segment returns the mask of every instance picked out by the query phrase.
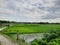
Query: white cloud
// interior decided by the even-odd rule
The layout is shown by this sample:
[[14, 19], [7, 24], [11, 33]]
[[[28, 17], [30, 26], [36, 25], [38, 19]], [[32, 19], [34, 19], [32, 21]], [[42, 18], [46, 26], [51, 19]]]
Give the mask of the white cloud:
[[0, 8], [0, 13], [4, 13], [16, 15], [17, 11], [11, 10], [4, 8]]
[[[60, 19], [60, 16], [59, 15], [60, 15], [59, 11], [60, 12], [59, 8], [60, 9], [60, 6], [59, 6], [60, 4], [58, 4], [56, 5], [56, 2], [60, 2], [58, 0], [0, 0], [0, 16], [4, 17], [4, 19], [8, 19], [8, 20], [15, 20], [15, 21], [27, 21], [28, 22], [28, 21], [35, 21], [36, 22], [36, 21], [48, 21], [48, 20], [57, 20], [57, 18], [59, 18]], [[17, 17], [14, 17], [14, 18], [10, 17], [8, 18], [8, 16], [5, 16], [5, 17], [3, 15], [5, 14], [5, 15], [8, 15], [8, 14], [10, 15], [13, 16], [13, 15]], [[42, 19], [42, 17], [47, 19], [46, 20]], [[48, 17], [51, 17], [51, 18], [48, 19]], [[1, 14], [3, 14], [2, 16]], [[57, 22], [59, 22], [58, 20]], [[52, 18], [55, 18], [55, 19]], [[52, 16], [52, 17], [51, 16]], [[58, 16], [58, 17], [57, 17]], [[6, 17], [7, 17], [7, 18]], [[12, 18], [12, 19], [11, 18]]]

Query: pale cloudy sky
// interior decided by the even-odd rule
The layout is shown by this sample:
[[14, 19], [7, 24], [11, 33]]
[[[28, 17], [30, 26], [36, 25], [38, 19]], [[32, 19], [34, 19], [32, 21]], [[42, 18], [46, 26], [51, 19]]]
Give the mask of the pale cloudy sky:
[[0, 20], [8, 20], [12, 21], [25, 22], [38, 22], [42, 21], [47, 22], [60, 22], [60, 0], [0, 0]]

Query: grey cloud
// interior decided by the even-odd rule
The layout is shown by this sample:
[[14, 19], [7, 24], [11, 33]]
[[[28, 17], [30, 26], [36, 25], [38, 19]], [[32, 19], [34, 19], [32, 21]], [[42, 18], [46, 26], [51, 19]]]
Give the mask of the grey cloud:
[[50, 14], [43, 16], [42, 15], [41, 19], [53, 19], [60, 18], [60, 15], [53, 15], [55, 14], [49, 15]]
[[[58, 12], [60, 12], [60, 0], [57, 0], [53, 2], [53, 4], [52, 4], [53, 6], [50, 5], [50, 6], [49, 5], [45, 5], [46, 3], [48, 3], [47, 1], [49, 0], [41, 0], [41, 2], [39, 2], [40, 0], [35, 1], [35, 0], [4, 0], [8, 2], [7, 7], [4, 8], [8, 8], [8, 10], [14, 10], [18, 12], [16, 14], [17, 14], [17, 17], [15, 17], [16, 20], [19, 17], [19, 19], [18, 20], [20, 20], [21, 19], [22, 20], [22, 19], [26, 21], [29, 21], [30, 18], [31, 18], [32, 21], [34, 21], [35, 19], [33, 20], [34, 16], [31, 17], [30, 16], [28, 17], [28, 15], [35, 15], [35, 13], [37, 13], [36, 15], [37, 15], [36, 17], [38, 17], [39, 19], [36, 18], [36, 20], [38, 20], [39, 21], [41, 18], [43, 21], [44, 19], [56, 19], [56, 18], [60, 18], [60, 13], [59, 14], [57, 14]], [[10, 17], [12, 16], [12, 14], [3, 14], [3, 15], [6, 15], [8, 17], [7, 15], [11, 15]], [[16, 2], [19, 3], [17, 5], [13, 5], [16, 4]], [[38, 16], [38, 15], [42, 15], [42, 16]], [[20, 5], [20, 4], [22, 4]], [[21, 5], [23, 5], [21, 6]], [[24, 6], [26, 6], [24, 7]], [[46, 14], [44, 15], [44, 14]], [[19, 16], [19, 15], [21, 15]], [[52, 0], [51, 0], [52, 1]], [[57, 12], [57, 13], [56, 13]], [[1, 14], [1, 13], [0, 13]], [[29, 17], [30, 17], [30, 18]]]
[[60, 0], [56, 0], [58, 1], [54, 1], [56, 5], [59, 5], [60, 7]]

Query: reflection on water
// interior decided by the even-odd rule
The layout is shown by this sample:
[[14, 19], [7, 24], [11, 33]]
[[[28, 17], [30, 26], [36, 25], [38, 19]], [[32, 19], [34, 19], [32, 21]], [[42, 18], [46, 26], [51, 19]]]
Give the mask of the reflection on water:
[[[44, 37], [44, 33], [36, 33], [32, 34], [20, 34], [19, 37], [23, 39], [24, 41], [25, 39], [25, 42], [29, 43], [35, 39], [37, 38], [38, 39], [42, 39]], [[17, 36], [16, 35], [12, 36], [16, 38]]]
[[21, 34], [18, 36], [26, 41], [24, 42], [28, 42], [28, 43], [32, 41], [37, 38], [40, 39], [41, 39], [45, 36], [42, 36], [45, 34], [41, 33], [37, 33], [35, 34]]

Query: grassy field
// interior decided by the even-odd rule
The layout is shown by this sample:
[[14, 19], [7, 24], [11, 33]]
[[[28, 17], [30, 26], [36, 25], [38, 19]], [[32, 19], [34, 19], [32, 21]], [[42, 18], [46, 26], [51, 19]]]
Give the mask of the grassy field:
[[14, 24], [14, 25], [9, 27], [2, 31], [2, 32], [7, 33], [17, 33], [17, 29], [19, 33], [43, 33], [47, 32], [47, 33], [53, 30], [60, 30], [60, 24]]

